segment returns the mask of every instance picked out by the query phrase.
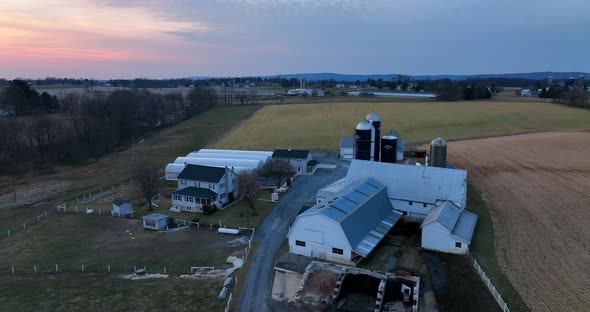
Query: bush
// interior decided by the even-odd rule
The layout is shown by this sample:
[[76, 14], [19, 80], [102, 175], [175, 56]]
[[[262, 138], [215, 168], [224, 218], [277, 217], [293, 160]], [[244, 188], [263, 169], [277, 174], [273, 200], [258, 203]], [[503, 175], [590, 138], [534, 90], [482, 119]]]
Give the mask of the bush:
[[214, 213], [217, 209], [218, 208], [216, 208], [210, 204], [207, 204], [203, 205], [203, 213], [206, 215], [210, 215]]
[[199, 223], [198, 222], [201, 220], [199, 218], [194, 218], [190, 220], [193, 222]]

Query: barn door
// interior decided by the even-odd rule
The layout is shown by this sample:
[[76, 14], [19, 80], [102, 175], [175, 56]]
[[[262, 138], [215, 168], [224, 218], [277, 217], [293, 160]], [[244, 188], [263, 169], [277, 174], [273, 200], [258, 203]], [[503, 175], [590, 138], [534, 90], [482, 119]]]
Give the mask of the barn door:
[[312, 246], [312, 257], [317, 258], [324, 260], [326, 260], [326, 248], [321, 246], [314, 246], [316, 245]]

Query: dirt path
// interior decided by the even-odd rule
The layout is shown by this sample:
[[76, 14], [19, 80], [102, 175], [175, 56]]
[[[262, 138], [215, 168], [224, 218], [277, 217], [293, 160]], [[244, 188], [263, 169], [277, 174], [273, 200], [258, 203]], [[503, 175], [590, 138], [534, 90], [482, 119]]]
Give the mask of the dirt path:
[[449, 146], [449, 158], [457, 167], [469, 169], [469, 178], [477, 185], [489, 202], [490, 214], [494, 224], [496, 239], [496, 251], [499, 264], [517, 290], [534, 311], [585, 311], [590, 305], [590, 157], [590, 133], [539, 133], [506, 137], [454, 142]]

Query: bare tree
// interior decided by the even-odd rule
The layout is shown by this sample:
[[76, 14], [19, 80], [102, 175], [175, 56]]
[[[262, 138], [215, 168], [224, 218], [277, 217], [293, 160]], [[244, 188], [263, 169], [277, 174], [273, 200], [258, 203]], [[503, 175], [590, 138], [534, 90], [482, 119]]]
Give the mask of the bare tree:
[[148, 163], [140, 163], [136, 165], [134, 172], [134, 180], [136, 185], [141, 192], [144, 197], [147, 201], [149, 206], [149, 210], [152, 210], [152, 206], [154, 197], [158, 194], [159, 190], [159, 180], [161, 175], [160, 172], [159, 167]]
[[255, 204], [257, 196], [257, 192], [261, 186], [260, 178], [256, 171], [243, 171], [238, 174], [238, 189], [240, 196], [240, 198], [244, 200], [252, 210], [255, 214], [256, 210]]
[[294, 175], [295, 171], [291, 165], [287, 160], [274, 158], [267, 161], [259, 170], [259, 175], [265, 178], [269, 178], [273, 180], [276, 184], [278, 189], [280, 187], [283, 180]]

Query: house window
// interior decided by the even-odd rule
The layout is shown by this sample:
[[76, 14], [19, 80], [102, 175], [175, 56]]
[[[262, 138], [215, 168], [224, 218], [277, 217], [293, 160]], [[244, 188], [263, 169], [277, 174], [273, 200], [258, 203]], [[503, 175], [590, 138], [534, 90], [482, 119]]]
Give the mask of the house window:
[[220, 186], [220, 188], [224, 188], [225, 187], [225, 183], [221, 183]]
[[413, 204], [413, 202], [411, 201], [409, 201], [409, 205], [412, 206]]
[[156, 222], [152, 220], [145, 220], [145, 225], [149, 227], [156, 227]]
[[193, 197], [185, 196], [186, 202], [188, 202], [193, 203]]
[[296, 240], [296, 245], [299, 246], [305, 247], [306, 245], [307, 244], [303, 241]]
[[186, 208], [187, 211], [192, 211], [192, 207], [189, 206], [187, 207]]
[[405, 210], [403, 213], [403, 215], [407, 215], [408, 214]]
[[338, 248], [332, 248], [332, 253], [336, 254], [343, 255], [343, 250]]
[[215, 188], [215, 184], [211, 184], [210, 182], [209, 187], [210, 189], [214, 189]]
[[423, 207], [426, 208], [427, 206], [427, 204], [425, 203], [423, 203]]
[[224, 194], [223, 192], [221, 195], [220, 193], [220, 198], [225, 198], [226, 196], [225, 192]]
[[174, 194], [173, 197], [174, 200], [181, 200], [181, 196], [179, 195]]
[[456, 242], [455, 245], [456, 248], [461, 248], [462, 247], [462, 243], [460, 242]]

